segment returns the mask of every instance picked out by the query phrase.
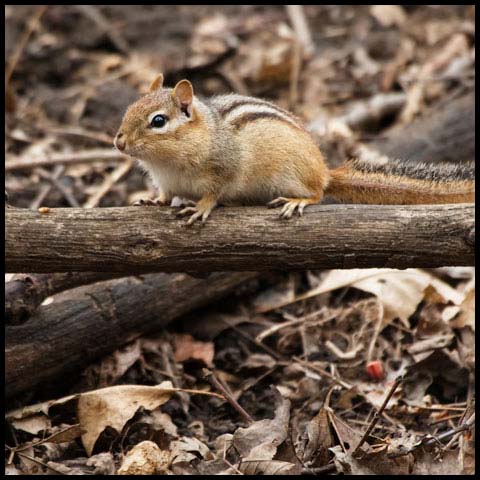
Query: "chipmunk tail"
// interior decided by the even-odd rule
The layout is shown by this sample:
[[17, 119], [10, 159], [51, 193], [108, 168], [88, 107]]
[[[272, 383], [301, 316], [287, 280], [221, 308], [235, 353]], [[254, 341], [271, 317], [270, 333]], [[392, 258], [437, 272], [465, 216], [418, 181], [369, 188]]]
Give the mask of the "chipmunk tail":
[[331, 178], [325, 194], [347, 203], [374, 204], [396, 204], [400, 205], [415, 204], [469, 203], [474, 201], [475, 187], [475, 166], [473, 162], [459, 164], [445, 163], [418, 163], [409, 161], [391, 160], [373, 163], [357, 159], [353, 159], [338, 168], [330, 171]]

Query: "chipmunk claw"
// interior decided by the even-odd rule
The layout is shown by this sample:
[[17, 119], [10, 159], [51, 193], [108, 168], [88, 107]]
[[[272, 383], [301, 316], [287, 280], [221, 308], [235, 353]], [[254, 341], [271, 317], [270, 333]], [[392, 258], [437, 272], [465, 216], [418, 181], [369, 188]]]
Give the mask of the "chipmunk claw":
[[166, 205], [164, 201], [159, 198], [155, 198], [157, 199], [141, 199], [133, 203], [132, 206], [164, 206]]
[[179, 212], [178, 211], [177, 216], [183, 216], [187, 215], [191, 213], [192, 214], [187, 222], [188, 226], [192, 225], [196, 220], [201, 219], [202, 224], [204, 224], [214, 207], [216, 203], [209, 202], [205, 202], [199, 201], [193, 207], [191, 206], [184, 208]]
[[303, 216], [303, 211], [306, 206], [312, 203], [315, 203], [315, 200], [305, 199], [298, 199], [282, 197], [278, 197], [278, 198], [268, 203], [269, 208], [273, 208], [283, 206], [280, 212], [280, 218], [290, 219], [297, 209], [299, 216]]
[[291, 200], [285, 197], [279, 197], [269, 202], [267, 205], [270, 208], [275, 208], [285, 203], [290, 201]]

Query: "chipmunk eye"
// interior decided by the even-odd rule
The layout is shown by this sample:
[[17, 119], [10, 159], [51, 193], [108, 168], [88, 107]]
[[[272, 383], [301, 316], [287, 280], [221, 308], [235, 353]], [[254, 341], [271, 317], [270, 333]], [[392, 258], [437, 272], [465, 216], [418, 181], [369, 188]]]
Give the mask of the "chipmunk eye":
[[158, 114], [151, 119], [150, 126], [153, 128], [162, 128], [167, 123], [168, 117], [164, 115]]

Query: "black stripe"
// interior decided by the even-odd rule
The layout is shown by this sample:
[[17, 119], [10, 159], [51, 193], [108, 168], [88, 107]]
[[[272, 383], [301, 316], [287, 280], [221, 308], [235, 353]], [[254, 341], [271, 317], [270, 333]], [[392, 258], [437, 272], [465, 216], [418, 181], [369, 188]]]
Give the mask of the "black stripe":
[[301, 127], [274, 113], [264, 112], [253, 112], [251, 113], [247, 113], [241, 116], [230, 122], [234, 127], [238, 128], [242, 128], [247, 123], [262, 119], [272, 119], [280, 121], [296, 128], [300, 128]]
[[294, 121], [300, 124], [300, 120], [297, 118], [290, 112], [274, 104], [264, 100], [251, 98], [247, 98], [243, 99], [240, 99], [229, 106], [218, 110], [223, 119], [228, 114], [238, 107], [246, 105], [256, 105], [269, 107], [289, 117]]

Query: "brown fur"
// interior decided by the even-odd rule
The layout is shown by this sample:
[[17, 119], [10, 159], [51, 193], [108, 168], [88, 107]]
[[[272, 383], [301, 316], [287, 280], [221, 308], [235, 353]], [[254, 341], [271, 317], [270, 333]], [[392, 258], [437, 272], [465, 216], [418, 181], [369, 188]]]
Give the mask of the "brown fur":
[[356, 168], [354, 163], [348, 163], [331, 171], [331, 181], [325, 193], [340, 200], [351, 203], [370, 204], [436, 204], [474, 202], [474, 178], [452, 178], [444, 177], [440, 179], [427, 178], [428, 173], [438, 172], [443, 167], [436, 165], [429, 165], [425, 171], [418, 171], [418, 165], [413, 165], [408, 177], [408, 169], [401, 174], [395, 174], [387, 163], [384, 173], [378, 166], [374, 171], [369, 170], [363, 171]]

